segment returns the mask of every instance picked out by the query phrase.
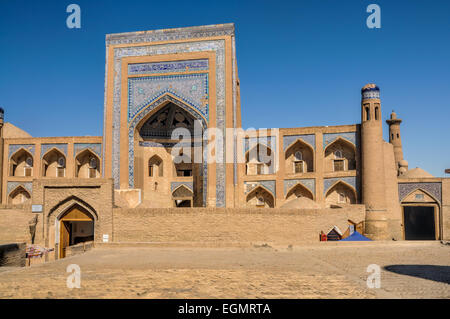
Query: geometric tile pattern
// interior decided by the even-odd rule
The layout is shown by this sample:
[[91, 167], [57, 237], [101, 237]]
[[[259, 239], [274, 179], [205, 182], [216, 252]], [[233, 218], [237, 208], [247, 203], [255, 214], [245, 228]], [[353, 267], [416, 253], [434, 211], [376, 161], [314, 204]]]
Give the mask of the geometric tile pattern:
[[7, 195], [8, 195], [20, 185], [27, 190], [30, 194], [31, 196], [32, 192], [32, 183], [30, 182], [8, 182], [7, 185]]
[[264, 187], [266, 189], [275, 197], [276, 195], [276, 183], [274, 180], [271, 180], [267, 181], [258, 181], [248, 182], [244, 182], [244, 187], [245, 195], [246, 195], [260, 185]]
[[348, 132], [344, 133], [329, 133], [323, 134], [323, 145], [324, 149], [330, 144], [335, 141], [339, 137], [350, 142], [354, 145], [356, 146], [356, 132]]
[[183, 185], [193, 192], [193, 182], [172, 182], [171, 185], [171, 191], [173, 194], [173, 191], [181, 185]]
[[102, 150], [102, 144], [100, 143], [75, 143], [74, 146], [74, 157], [80, 153], [82, 151], [86, 149], [89, 149], [93, 152], [98, 155], [99, 158], [101, 158]]
[[293, 180], [284, 180], [284, 194], [286, 195], [288, 191], [294, 187], [295, 185], [300, 184], [304, 186], [311, 191], [311, 192], [315, 197], [315, 179], [295, 179]]
[[35, 152], [35, 145], [33, 144], [10, 144], [9, 147], [8, 158], [9, 158], [20, 149], [22, 148], [26, 150], [31, 153], [32, 156], [34, 156]]
[[66, 157], [67, 155], [67, 151], [68, 145], [66, 144], [42, 144], [41, 147], [41, 159], [50, 149], [54, 148], [57, 149], [62, 152]]
[[359, 192], [359, 191], [356, 185], [356, 177], [339, 177], [335, 178], [328, 178], [324, 179], [324, 194], [335, 184], [339, 181], [342, 181], [350, 185], [355, 189], [358, 194]]
[[293, 135], [283, 136], [283, 149], [285, 152], [288, 147], [299, 139], [308, 144], [314, 149], [315, 149], [315, 134], [310, 134], [306, 135]]
[[421, 189], [427, 192], [435, 197], [439, 203], [442, 203], [442, 184], [439, 182], [421, 182], [417, 183], [400, 183], [398, 184], [399, 196], [399, 200], [400, 202], [409, 194], [414, 191], [418, 189]]
[[144, 63], [128, 64], [128, 74], [131, 75], [149, 74], [168, 73], [172, 72], [195, 71], [205, 71], [209, 69], [209, 59], [199, 59], [197, 60], [176, 61]]

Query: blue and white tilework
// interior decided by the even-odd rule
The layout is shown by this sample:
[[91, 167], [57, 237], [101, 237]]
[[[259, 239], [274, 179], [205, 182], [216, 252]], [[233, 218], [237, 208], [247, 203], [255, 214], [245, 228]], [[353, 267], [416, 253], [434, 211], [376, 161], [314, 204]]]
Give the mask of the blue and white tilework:
[[357, 140], [356, 137], [356, 132], [347, 132], [343, 133], [327, 133], [323, 134], [323, 147], [324, 149], [329, 145], [335, 141], [336, 139], [341, 138], [350, 142], [356, 147]]
[[399, 194], [399, 200], [400, 202], [408, 195], [412, 192], [418, 189], [425, 190], [423, 191], [427, 192], [436, 198], [436, 200], [440, 203], [442, 203], [442, 184], [439, 182], [431, 182], [427, 183], [400, 183], [398, 184]]
[[75, 143], [74, 146], [74, 156], [78, 155], [78, 154], [86, 149], [89, 149], [95, 153], [100, 158], [101, 158], [102, 150], [102, 144], [98, 143]]
[[337, 178], [328, 178], [324, 179], [324, 194], [326, 194], [329, 189], [333, 186], [339, 181], [342, 181], [351, 186], [356, 190], [357, 194], [359, 194], [359, 187], [357, 187], [357, 178], [355, 177], [339, 177]]
[[179, 99], [184, 103], [195, 109], [208, 120], [208, 73], [201, 74], [174, 75], [166, 76], [157, 76], [133, 78], [129, 78], [128, 113], [128, 123], [141, 111], [147, 106], [153, 103], [165, 94], [169, 93]]
[[58, 150], [66, 156], [67, 156], [67, 152], [68, 146], [67, 144], [60, 143], [58, 144], [42, 144], [41, 147], [41, 158], [50, 150], [54, 148]]
[[31, 153], [32, 156], [36, 155], [35, 154], [35, 145], [33, 144], [12, 144], [10, 145], [9, 146], [8, 157], [11, 158], [11, 156], [21, 149], [24, 149]]
[[298, 184], [300, 184], [304, 186], [311, 191], [314, 197], [315, 195], [315, 179], [296, 179], [292, 180], [284, 180], [284, 194], [287, 195], [288, 191]]
[[195, 60], [177, 61], [160, 62], [144, 63], [128, 64], [128, 74], [131, 75], [149, 74], [168, 73], [174, 72], [195, 71], [205, 71], [209, 69], [209, 59], [199, 59]]
[[186, 187], [193, 192], [193, 183], [191, 182], [172, 182], [171, 185], [171, 192], [174, 193], [172, 192], [178, 188], [178, 187], [182, 185]]
[[7, 193], [8, 195], [13, 191], [20, 185], [21, 186], [28, 191], [31, 196], [32, 192], [32, 183], [30, 182], [8, 182], [7, 185]]
[[308, 144], [315, 150], [316, 145], [315, 144], [315, 134], [309, 134], [305, 135], [291, 135], [283, 136], [283, 150], [286, 151], [289, 146], [290, 146], [298, 140], [300, 140]]
[[248, 182], [244, 182], [244, 188], [245, 196], [256, 188], [261, 185], [262, 186], [266, 189], [275, 197], [276, 197], [276, 182], [273, 180], [270, 180], [266, 181], [258, 181]]

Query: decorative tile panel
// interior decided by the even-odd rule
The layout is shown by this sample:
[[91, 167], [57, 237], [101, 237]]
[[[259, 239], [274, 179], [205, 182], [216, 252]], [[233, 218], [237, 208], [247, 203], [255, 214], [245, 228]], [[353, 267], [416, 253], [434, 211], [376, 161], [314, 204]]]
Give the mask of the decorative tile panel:
[[315, 179], [295, 179], [293, 180], [284, 180], [284, 195], [286, 195], [288, 191], [294, 187], [295, 185], [300, 184], [304, 186], [311, 191], [314, 196], [315, 196]]
[[89, 149], [95, 153], [100, 159], [102, 155], [102, 144], [98, 143], [77, 143], [75, 144], [74, 145], [74, 156], [78, 155], [78, 154], [86, 149]]
[[252, 191], [260, 185], [264, 187], [266, 189], [275, 197], [276, 197], [276, 183], [274, 180], [270, 180], [268, 181], [260, 181], [248, 182], [244, 182], [244, 189], [245, 195], [246, 195]]
[[439, 203], [442, 203], [442, 184], [439, 182], [426, 182], [422, 183], [400, 183], [398, 184], [399, 194], [399, 201], [401, 202], [407, 195], [416, 190], [420, 189], [425, 191], [429, 193], [436, 198]]
[[328, 178], [324, 179], [324, 194], [334, 185], [339, 181], [342, 181], [350, 185], [356, 190], [357, 194], [359, 194], [359, 190], [357, 186], [357, 178], [355, 177], [339, 177], [337, 178]]
[[131, 75], [148, 74], [169, 73], [173, 72], [196, 71], [205, 71], [209, 69], [209, 59], [200, 59], [196, 60], [176, 61], [162, 62], [144, 63], [128, 64], [128, 74]]
[[169, 93], [183, 101], [186, 104], [200, 112], [208, 120], [208, 74], [203, 74], [174, 75], [168, 76], [157, 76], [133, 78], [129, 78], [129, 92], [128, 99], [129, 103], [128, 110], [128, 123], [144, 108], [165, 94]]
[[13, 191], [20, 185], [30, 193], [31, 196], [32, 192], [32, 183], [30, 182], [8, 182], [7, 185], [7, 193], [8, 195]]
[[294, 143], [299, 139], [308, 144], [315, 150], [315, 134], [309, 134], [307, 135], [289, 135], [283, 136], [283, 150], [286, 151], [288, 147]]
[[336, 139], [341, 138], [350, 142], [354, 145], [356, 146], [356, 132], [347, 132], [345, 133], [327, 133], [323, 134], [323, 145], [324, 149], [329, 145], [335, 141]]
[[67, 152], [68, 146], [69, 145], [61, 143], [59, 144], [42, 144], [41, 147], [41, 158], [50, 150], [54, 148], [57, 149], [66, 156], [67, 156]]
[[24, 149], [31, 153], [32, 156], [36, 155], [35, 154], [35, 145], [33, 144], [11, 144], [10, 146], [9, 144], [9, 149], [8, 156], [9, 158], [15, 153], [19, 150], [23, 148]]

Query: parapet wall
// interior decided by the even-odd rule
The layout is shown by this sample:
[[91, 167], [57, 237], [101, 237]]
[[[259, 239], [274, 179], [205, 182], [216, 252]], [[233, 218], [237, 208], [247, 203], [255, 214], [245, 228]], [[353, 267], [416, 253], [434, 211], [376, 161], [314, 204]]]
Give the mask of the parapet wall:
[[232, 243], [243, 243], [268, 242], [282, 244], [292, 244], [302, 242], [318, 242], [320, 230], [326, 232], [336, 224], [344, 233], [348, 226], [348, 219], [357, 222], [364, 221], [365, 209], [363, 205], [352, 205], [351, 207], [339, 209], [310, 209], [306, 210], [290, 209], [262, 209], [236, 208], [232, 209], [220, 208], [172, 208], [150, 209], [125, 209], [119, 208], [113, 209], [113, 242], [144, 242], [165, 243], [188, 242], [215, 245], [224, 245]]

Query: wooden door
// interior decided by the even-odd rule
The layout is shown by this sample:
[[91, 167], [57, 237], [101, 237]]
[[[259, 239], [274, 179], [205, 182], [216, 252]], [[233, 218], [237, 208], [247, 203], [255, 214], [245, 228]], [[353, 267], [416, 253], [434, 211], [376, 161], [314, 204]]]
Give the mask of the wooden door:
[[70, 243], [70, 222], [61, 221], [60, 224], [60, 257], [58, 258], [65, 258], [66, 254], [66, 247], [68, 247]]

